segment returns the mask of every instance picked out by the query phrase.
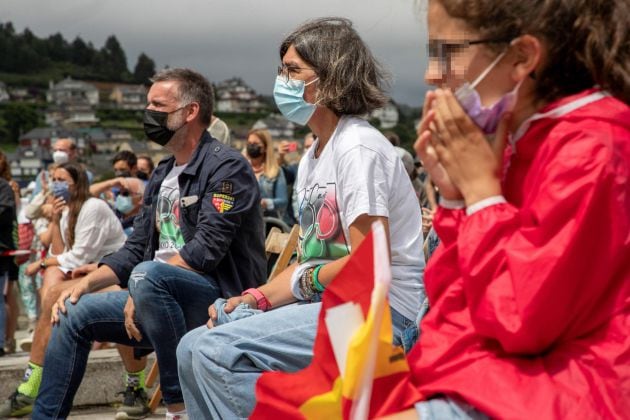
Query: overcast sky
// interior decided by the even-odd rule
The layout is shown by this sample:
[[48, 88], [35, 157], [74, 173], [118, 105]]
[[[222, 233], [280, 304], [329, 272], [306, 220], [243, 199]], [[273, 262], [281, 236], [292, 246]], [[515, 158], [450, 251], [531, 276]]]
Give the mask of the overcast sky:
[[173, 0], [169, 1], [159, 0], [0, 0], [0, 21], [11, 21], [20, 33], [26, 26], [41, 38], [60, 31], [70, 42], [78, 35], [99, 49], [110, 34], [116, 35], [127, 55], [129, 66], [132, 71], [139, 53], [144, 52], [156, 61], [157, 69], [167, 65], [171, 67], [189, 67], [204, 73], [212, 82], [219, 82], [233, 76], [239, 76], [261, 94], [271, 95], [277, 66], [279, 62], [278, 47], [284, 36], [300, 23], [308, 19], [323, 16], [343, 16], [351, 19], [364, 40], [392, 75], [391, 94], [396, 101], [416, 106], [421, 104], [425, 88], [422, 77], [426, 64], [426, 33], [425, 16], [417, 10], [416, 0]]

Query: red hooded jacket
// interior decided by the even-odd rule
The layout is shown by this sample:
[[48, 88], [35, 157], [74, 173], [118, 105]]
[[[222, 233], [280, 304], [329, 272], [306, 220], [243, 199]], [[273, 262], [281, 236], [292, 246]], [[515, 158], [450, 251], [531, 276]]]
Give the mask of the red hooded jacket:
[[431, 308], [421, 325], [422, 337], [409, 356], [417, 387], [426, 398], [442, 394], [462, 399], [492, 417], [549, 419], [626, 418], [630, 417], [630, 184], [630, 106], [596, 90], [589, 90], [550, 104], [529, 120], [514, 137], [503, 183], [503, 193], [508, 203], [487, 207], [469, 216], [462, 210], [440, 209], [433, 223], [442, 242], [426, 269], [425, 282]]

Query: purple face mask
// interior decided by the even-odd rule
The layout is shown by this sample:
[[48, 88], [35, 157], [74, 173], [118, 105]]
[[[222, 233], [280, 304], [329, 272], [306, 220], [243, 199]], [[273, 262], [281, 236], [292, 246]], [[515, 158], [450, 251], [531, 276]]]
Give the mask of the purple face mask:
[[479, 94], [475, 88], [487, 75], [496, 65], [505, 54], [505, 52], [499, 55], [472, 83], [466, 82], [457, 89], [454, 94], [460, 104], [469, 117], [474, 121], [485, 134], [494, 134], [502, 115], [513, 110], [516, 102], [517, 94], [521, 81], [516, 85], [513, 90], [507, 93], [500, 99], [491, 106], [483, 106]]

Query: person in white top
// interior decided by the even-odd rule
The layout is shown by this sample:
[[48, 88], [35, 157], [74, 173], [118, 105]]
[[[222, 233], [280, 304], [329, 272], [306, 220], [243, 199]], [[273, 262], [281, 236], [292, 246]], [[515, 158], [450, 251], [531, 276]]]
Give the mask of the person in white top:
[[[337, 18], [325, 18], [306, 23], [289, 35], [280, 47], [281, 64], [273, 93], [276, 103], [284, 116], [295, 123], [308, 126], [318, 139], [300, 162], [296, 186], [299, 209], [300, 236], [298, 246], [298, 260], [269, 283], [211, 306], [209, 324], [190, 332], [181, 341], [178, 348], [178, 364], [185, 403], [190, 418], [242, 418], [250, 415], [255, 403], [255, 383], [262, 372], [272, 370], [291, 372], [304, 368], [310, 363], [320, 307], [320, 295], [341, 269], [377, 220], [383, 224], [389, 236], [393, 278], [389, 299], [392, 312], [394, 343], [408, 348], [414, 343], [407, 339], [424, 301], [421, 213], [411, 182], [394, 148], [380, 132], [358, 117], [385, 105], [387, 98], [382, 89], [384, 78], [379, 66], [348, 20]], [[263, 311], [245, 319], [247, 307]]]
[[[25, 271], [27, 275], [33, 275], [40, 270], [44, 270], [42, 285], [40, 289], [41, 307], [40, 316], [34, 331], [30, 351], [29, 360], [24, 380], [18, 387], [14, 396], [20, 399], [20, 415], [28, 413], [38, 392], [42, 376], [45, 353], [51, 331], [51, 313], [53, 305], [62, 291], [75, 285], [79, 277], [85, 274], [89, 264], [97, 262], [103, 257], [116, 251], [123, 245], [126, 239], [121, 223], [106, 202], [90, 195], [88, 177], [85, 170], [80, 164], [68, 162], [57, 166], [52, 173], [52, 215], [45, 238], [50, 244], [47, 256], [30, 264]], [[10, 398], [0, 406], [0, 416], [16, 415]]]

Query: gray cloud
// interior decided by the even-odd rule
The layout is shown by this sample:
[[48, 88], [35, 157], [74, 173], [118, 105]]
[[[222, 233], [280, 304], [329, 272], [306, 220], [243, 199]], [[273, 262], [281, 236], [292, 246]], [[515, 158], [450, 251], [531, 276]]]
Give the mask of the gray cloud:
[[277, 47], [283, 36], [304, 20], [322, 16], [343, 16], [351, 19], [373, 52], [392, 75], [393, 82], [391, 92], [396, 101], [413, 105], [419, 105], [427, 88], [422, 78], [426, 62], [425, 54], [426, 32], [424, 18], [416, 12], [415, 0], [321, 0], [317, 1], [259, 0], [131, 0], [2, 0], [0, 7], [0, 19], [13, 22], [18, 32], [28, 27], [40, 37], [60, 31], [69, 41], [78, 36], [100, 48], [109, 34], [115, 34], [128, 55], [129, 66], [132, 70], [138, 55], [143, 51], [154, 59], [158, 67], [166, 65], [191, 67], [205, 74], [213, 81], [220, 81], [233, 76], [240, 76], [260, 93], [270, 95], [278, 61]]

